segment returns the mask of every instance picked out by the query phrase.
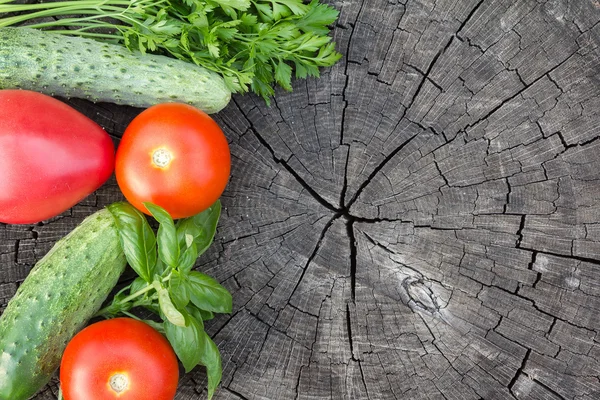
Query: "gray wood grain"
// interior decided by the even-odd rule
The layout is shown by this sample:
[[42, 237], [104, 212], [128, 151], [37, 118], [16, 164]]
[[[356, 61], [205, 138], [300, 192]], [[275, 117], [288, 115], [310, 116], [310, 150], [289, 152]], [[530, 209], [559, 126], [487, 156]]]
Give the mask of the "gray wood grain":
[[[224, 208], [215, 243], [196, 266], [216, 278], [234, 293], [234, 312], [206, 324], [223, 355], [223, 384], [214, 398], [221, 400], [361, 399], [492, 399], [600, 399], [600, 118], [600, 3], [595, 0], [336, 0], [329, 2], [342, 13], [332, 32], [344, 59], [317, 79], [295, 82], [293, 93], [278, 91], [271, 107], [252, 95], [236, 96], [227, 108], [215, 116], [229, 139], [233, 158], [232, 177], [222, 199]], [[122, 198], [113, 179], [79, 205], [52, 220], [31, 226], [0, 226], [0, 303], [5, 305], [37, 259], [90, 212]], [[73, 99], [68, 102], [104, 126], [117, 143], [128, 123], [140, 110]], [[204, 370], [197, 368], [182, 378], [177, 400], [206, 399]], [[35, 399], [55, 399], [56, 380]]]

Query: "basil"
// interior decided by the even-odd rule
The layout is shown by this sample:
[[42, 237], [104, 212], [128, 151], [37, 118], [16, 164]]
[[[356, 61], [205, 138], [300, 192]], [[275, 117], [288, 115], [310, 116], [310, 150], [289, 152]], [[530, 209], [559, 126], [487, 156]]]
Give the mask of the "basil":
[[191, 271], [188, 276], [189, 294], [191, 302], [199, 309], [218, 313], [231, 313], [232, 309], [232, 298], [230, 293], [214, 279], [207, 275], [196, 271]]
[[116, 226], [118, 230], [122, 247], [128, 263], [135, 272], [148, 283], [152, 282], [155, 271], [157, 257], [156, 242], [156, 238], [144, 215], [128, 203], [122, 202], [109, 205], [108, 209], [115, 219]]
[[171, 323], [178, 326], [185, 327], [187, 323], [185, 318], [183, 314], [177, 309], [173, 303], [170, 297], [169, 291], [160, 285], [157, 285], [156, 289], [158, 294], [158, 298], [160, 310], [162, 315]]
[[174, 221], [165, 209], [150, 203], [143, 203], [159, 224], [156, 235], [144, 215], [128, 203], [117, 203], [108, 207], [114, 217], [124, 251], [129, 264], [138, 275], [134, 281], [119, 292], [108, 306], [99, 311], [97, 315], [111, 318], [120, 315], [135, 317], [129, 310], [141, 307], [155, 314], [162, 321], [144, 320], [156, 329], [164, 333], [187, 372], [199, 365], [203, 365], [207, 370], [209, 399], [211, 399], [221, 379], [222, 372], [221, 357], [217, 346], [205, 332], [203, 321], [212, 319], [215, 313], [232, 313], [232, 297], [228, 290], [212, 277], [193, 269], [198, 257], [205, 252], [213, 241], [221, 211], [221, 205], [219, 200], [208, 209], [192, 217]]
[[130, 289], [129, 292], [131, 296], [140, 290], [143, 290], [147, 285], [146, 286], [146, 281], [142, 278], [141, 277], [137, 277], [130, 285]]
[[183, 309], [187, 306], [190, 301], [189, 286], [187, 280], [187, 276], [177, 271], [173, 271], [171, 278], [169, 282], [169, 292], [174, 304], [175, 304], [178, 309]]
[[172, 218], [165, 210], [158, 206], [148, 203], [144, 203], [144, 206], [149, 210], [152, 215], [160, 224], [157, 235], [158, 245], [158, 254], [161, 260], [167, 265], [171, 267], [176, 268], [178, 264], [179, 254], [179, 246], [177, 240], [176, 228]]
[[166, 336], [178, 357], [182, 363], [186, 372], [191, 371], [194, 367], [198, 365], [203, 357], [202, 353], [206, 347], [204, 343], [207, 337], [204, 331], [203, 323], [195, 318], [188, 315], [188, 322], [187, 326], [182, 326], [176, 325], [168, 321], [163, 322]]
[[[199, 254], [196, 244], [192, 241], [188, 247], [184, 251], [180, 253], [180, 256], [178, 262], [178, 268], [180, 271], [189, 272], [193, 268], [197, 258]], [[188, 237], [192, 237], [189, 234]]]
[[178, 221], [177, 226], [177, 237], [181, 247], [186, 241], [186, 235], [190, 235], [192, 237], [197, 249], [199, 255], [203, 254], [208, 248], [212, 242], [215, 234], [221, 211], [221, 204], [218, 199], [213, 205], [206, 210], [192, 217], [184, 219]]
[[204, 336], [204, 340], [202, 342], [204, 345], [201, 351], [200, 363], [205, 366], [207, 370], [208, 386], [208, 395], [209, 399], [212, 397], [216, 388], [220, 382], [222, 377], [222, 363], [220, 353], [217, 346], [205, 332], [203, 332]]

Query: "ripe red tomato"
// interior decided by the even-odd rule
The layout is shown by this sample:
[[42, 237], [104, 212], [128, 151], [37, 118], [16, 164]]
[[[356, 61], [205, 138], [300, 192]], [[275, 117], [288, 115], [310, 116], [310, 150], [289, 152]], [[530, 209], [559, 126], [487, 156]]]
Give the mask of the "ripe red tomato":
[[68, 344], [63, 355], [60, 368], [60, 382], [65, 400], [172, 400], [176, 393], [179, 376], [177, 358], [168, 341], [157, 331], [143, 322], [129, 318], [116, 318], [91, 324], [78, 333]]
[[46, 95], [35, 92], [22, 90], [0, 90], [0, 222], [16, 224], [35, 223], [57, 215], [75, 205], [102, 185], [113, 174], [115, 151], [111, 138], [99, 125], [63, 102]]
[[127, 128], [117, 149], [116, 162], [116, 178], [121, 190], [129, 202], [142, 212], [148, 213], [142, 202], [149, 202], [159, 205], [168, 211], [174, 219], [192, 216], [210, 207], [222, 194], [229, 178], [231, 160], [227, 141], [221, 129], [211, 117], [202, 111], [189, 105], [178, 103], [163, 103], [149, 108], [138, 115]]

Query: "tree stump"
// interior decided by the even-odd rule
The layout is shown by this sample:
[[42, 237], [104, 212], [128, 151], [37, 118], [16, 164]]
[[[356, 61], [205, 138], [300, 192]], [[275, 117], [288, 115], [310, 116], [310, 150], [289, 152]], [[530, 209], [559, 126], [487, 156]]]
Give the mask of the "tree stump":
[[[197, 268], [217, 278], [234, 294], [234, 311], [206, 324], [223, 357], [223, 381], [215, 400], [404, 399], [571, 399], [600, 399], [600, 118], [600, 2], [596, 0], [342, 0], [330, 3], [342, 12], [332, 34], [344, 59], [319, 78], [295, 82], [293, 93], [278, 91], [270, 107], [253, 95], [235, 95], [229, 107], [214, 116], [227, 135], [232, 153], [232, 177], [222, 199], [224, 209], [214, 245], [197, 263]], [[35, 262], [61, 237], [92, 212], [122, 197], [113, 179], [89, 198], [57, 218], [32, 226], [1, 225], [1, 303], [6, 304]], [[73, 99], [69, 103], [101, 124], [118, 141], [129, 121], [142, 110]], [[197, 368], [182, 378], [177, 400], [206, 399], [204, 370]], [[36, 399], [56, 399], [57, 383], [55, 379]]]

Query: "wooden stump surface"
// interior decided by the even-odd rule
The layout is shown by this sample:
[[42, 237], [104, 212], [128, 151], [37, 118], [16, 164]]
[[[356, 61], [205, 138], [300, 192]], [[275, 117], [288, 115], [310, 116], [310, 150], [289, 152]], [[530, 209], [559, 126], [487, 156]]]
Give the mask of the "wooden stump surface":
[[[222, 199], [224, 208], [214, 245], [197, 263], [198, 269], [215, 277], [233, 293], [234, 311], [206, 324], [223, 355], [223, 382], [215, 400], [417, 399], [487, 399], [600, 400], [600, 61], [600, 1], [594, 0], [339, 0], [329, 3], [342, 12], [332, 34], [344, 59], [317, 79], [295, 82], [293, 93], [279, 91], [270, 108], [254, 95], [235, 96], [228, 107], [214, 116], [227, 135], [232, 153], [232, 177]], [[122, 197], [113, 178], [93, 195], [57, 218], [32, 226], [0, 225], [0, 296], [5, 305], [37, 260], [88, 214]], [[73, 99], [68, 103], [100, 123], [118, 141], [129, 121], [142, 110]], [[182, 377], [176, 400], [206, 399], [206, 375], [201, 367]], [[36, 399], [56, 399], [57, 383], [55, 379]]]

